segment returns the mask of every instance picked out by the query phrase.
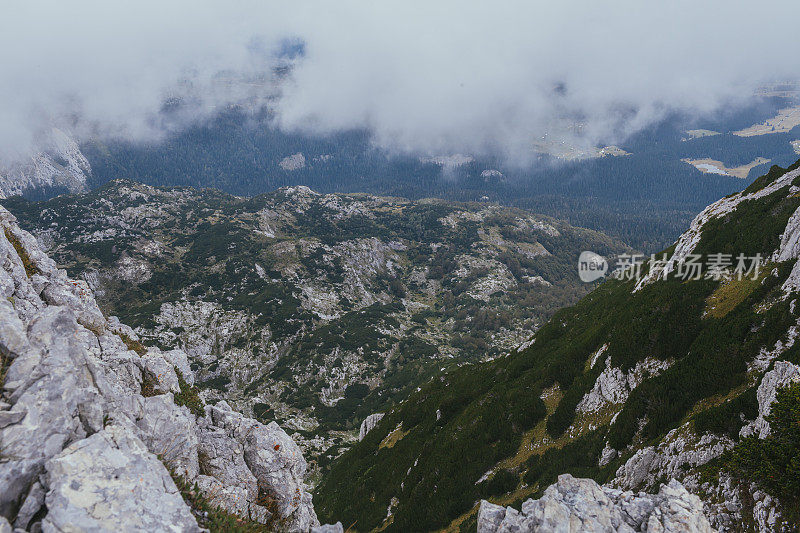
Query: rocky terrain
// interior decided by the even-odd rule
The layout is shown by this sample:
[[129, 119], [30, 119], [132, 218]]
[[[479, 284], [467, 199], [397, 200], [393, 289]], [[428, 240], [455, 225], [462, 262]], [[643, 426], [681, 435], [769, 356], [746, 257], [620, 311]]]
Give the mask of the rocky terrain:
[[91, 175], [91, 166], [74, 139], [64, 132], [54, 128], [49, 134], [42, 150], [22, 160], [14, 162], [0, 168], [0, 199], [24, 194], [42, 198], [66, 192], [79, 192], [87, 190], [87, 180]]
[[673, 480], [667, 485], [662, 485], [658, 493], [654, 495], [612, 489], [600, 486], [591, 479], [576, 479], [567, 474], [559, 477], [557, 482], [546, 489], [539, 500], [530, 499], [523, 503], [521, 512], [482, 501], [478, 516], [477, 533], [492, 533], [517, 531], [534, 532], [579, 531], [588, 533], [645, 531], [650, 532], [684, 532], [709, 533], [713, 531], [703, 511], [703, 504], [699, 497], [691, 494], [678, 482]]
[[102, 309], [132, 326], [144, 345], [185, 351], [203, 398], [209, 401], [224, 400], [247, 415], [263, 421], [277, 420], [300, 443], [316, 471], [358, 439], [361, 424], [370, 414], [383, 411], [445, 368], [496, 357], [527, 339], [558, 308], [576, 301], [588, 288], [577, 279], [575, 259], [584, 248], [611, 255], [627, 248], [600, 234], [518, 210], [486, 204], [417, 201], [361, 195], [318, 194], [305, 187], [286, 188], [248, 200], [209, 190], [152, 187], [118, 180], [91, 193], [32, 204], [15, 198], [4, 202], [51, 256], [74, 277], [84, 280], [94, 292]]
[[10, 525], [23, 530], [52, 532], [57, 531], [178, 531], [225, 530], [226, 519], [253, 524], [253, 531], [319, 531], [319, 523], [304, 483], [306, 463], [298, 446], [274, 421], [266, 425], [231, 410], [227, 403], [205, 404], [198, 398], [187, 356], [182, 350], [145, 349], [131, 328], [101, 313], [86, 282], [70, 279], [40, 249], [32, 236], [17, 227], [14, 217], [0, 207], [0, 349], [2, 393], [0, 407], [0, 531], [10, 531]]
[[[249, 200], [189, 189], [160, 190], [120, 181], [94, 195], [44, 203], [5, 202], [36, 228], [36, 237], [20, 229], [11, 213], [0, 210], [0, 313], [3, 391], [0, 424], [0, 530], [107, 530], [122, 522], [137, 530], [229, 530], [234, 523], [267, 531], [343, 531], [342, 522], [359, 531], [561, 531], [565, 526], [580, 531], [796, 531], [800, 510], [796, 480], [800, 479], [800, 308], [800, 172], [776, 167], [749, 187], [706, 208], [642, 280], [608, 279], [574, 306], [558, 312], [519, 349], [451, 352], [451, 365], [431, 354], [426, 373], [370, 416], [354, 416], [340, 433], [294, 429], [306, 420], [323, 429], [325, 398], [367, 407], [374, 390], [386, 390], [386, 381], [368, 383], [364, 373], [341, 389], [313, 388], [312, 372], [323, 373], [329, 362], [314, 349], [339, 353], [359, 327], [396, 328], [397, 342], [435, 330], [430, 323], [459, 320], [433, 304], [454, 289], [445, 280], [470, 278], [458, 292], [489, 306], [505, 303], [492, 288], [484, 301], [478, 297], [500, 266], [472, 278], [460, 266], [483, 257], [493, 206], [445, 206], [450, 212], [435, 211], [436, 236], [459, 244], [463, 220], [477, 221], [471, 254], [425, 255], [424, 277], [411, 283], [420, 240], [398, 237], [383, 225], [357, 224], [359, 234], [341, 220], [365, 204], [377, 219], [378, 201], [414, 220], [418, 204], [392, 199], [316, 194], [304, 188]], [[686, 258], [736, 252], [765, 258], [760, 269], [740, 278], [732, 270], [687, 281], [679, 276]], [[250, 335], [280, 332], [297, 351], [282, 351], [274, 364], [230, 340], [235, 329]], [[511, 240], [497, 229], [505, 249], [525, 244], [552, 252], [570, 228], [532, 217], [538, 240]], [[310, 497], [309, 468], [297, 443], [326, 449], [333, 462]], [[404, 310], [420, 299], [418, 286], [428, 286], [436, 315], [425, 315], [427, 329], [404, 328]], [[176, 327], [166, 336], [161, 319], [201, 294], [193, 334]], [[270, 394], [270, 387], [288, 381], [311, 389], [320, 403], [298, 408], [293, 397]], [[103, 316], [92, 289], [102, 295], [103, 306], [128, 309], [125, 320]], [[249, 366], [254, 370], [248, 382], [217, 380], [219, 366], [232, 376]], [[370, 334], [362, 335], [353, 351], [368, 363]], [[246, 304], [273, 302], [273, 307], [231, 307], [244, 293]], [[315, 241], [300, 229], [317, 220]], [[373, 313], [376, 301], [391, 306], [392, 313]], [[265, 286], [289, 286], [290, 293], [268, 293]], [[349, 449], [337, 457], [325, 439]], [[249, 275], [264, 281], [260, 292], [248, 282]], [[547, 277], [528, 262], [526, 275]], [[289, 297], [294, 297], [292, 313], [281, 314]], [[57, 264], [83, 276], [73, 280]], [[57, 256], [58, 264], [46, 256], [41, 244]], [[320, 248], [316, 262], [302, 261]]]
[[[619, 531], [796, 531], [800, 522], [797, 481], [800, 477], [800, 361], [798, 292], [800, 288], [800, 161], [788, 169], [774, 168], [743, 191], [720, 200], [698, 215], [687, 232], [662, 254], [643, 279], [613, 279], [605, 282], [573, 307], [560, 311], [521, 348], [495, 360], [446, 371], [376, 420], [370, 420], [359, 443], [336, 460], [315, 494], [318, 514], [371, 528], [393, 531], [444, 529], [450, 531], [559, 531], [566, 520], [574, 530]], [[702, 262], [718, 253], [763, 257], [762, 267], [741, 277], [734, 274], [735, 260], [719, 275], [687, 280], [678, 276], [686, 259], [696, 254]]]
[[[266, 425], [233, 411], [225, 401], [203, 405], [186, 352], [143, 347], [132, 328], [102, 314], [86, 281], [71, 280], [40, 248], [32, 236], [19, 228], [14, 217], [0, 206], [0, 319], [0, 488], [0, 532], [27, 531], [159, 531], [227, 531], [231, 530], [342, 533], [342, 524], [320, 526], [304, 482], [307, 465], [297, 444], [273, 421]], [[658, 524], [671, 531], [680, 525], [698, 531], [709, 529], [698, 499], [674, 482], [653, 497], [600, 488], [591, 480], [577, 480], [567, 475], [547, 490], [542, 501], [524, 503], [522, 514], [483, 502], [478, 526], [480, 532], [553, 527], [569, 516], [589, 515], [583, 526], [594, 525], [598, 531], [624, 523], [646, 524], [651, 532]], [[360, 439], [365, 437], [382, 418], [376, 413], [362, 423]], [[607, 517], [590, 509], [601, 505]]]

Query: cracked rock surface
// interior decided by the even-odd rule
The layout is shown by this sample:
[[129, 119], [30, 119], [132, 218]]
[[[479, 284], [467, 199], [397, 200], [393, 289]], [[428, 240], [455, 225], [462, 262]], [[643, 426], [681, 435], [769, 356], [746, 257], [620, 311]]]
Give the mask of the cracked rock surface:
[[637, 531], [660, 532], [709, 532], [713, 531], [703, 512], [703, 505], [699, 497], [691, 494], [676, 480], [662, 486], [657, 494], [625, 492], [599, 485], [591, 479], [580, 479], [564, 474], [559, 477], [557, 482], [546, 489], [542, 497], [537, 500], [530, 499], [524, 502], [520, 511], [482, 501], [478, 518], [478, 533], [542, 532], [633, 532]]
[[171, 474], [177, 475], [205, 490], [212, 503], [242, 516], [270, 524], [276, 531], [306, 532], [319, 525], [304, 479], [307, 465], [296, 443], [274, 422], [266, 425], [235, 412], [224, 402], [209, 406], [179, 405], [174, 399], [195, 381], [184, 352], [143, 348], [133, 330], [113, 318], [104, 318], [86, 282], [72, 280], [43, 253], [31, 235], [21, 230], [12, 215], [0, 206], [0, 350], [4, 372], [0, 402], [0, 532], [12, 529], [54, 531], [108, 531], [122, 528], [126, 531], [200, 531], [195, 510], [185, 503]]

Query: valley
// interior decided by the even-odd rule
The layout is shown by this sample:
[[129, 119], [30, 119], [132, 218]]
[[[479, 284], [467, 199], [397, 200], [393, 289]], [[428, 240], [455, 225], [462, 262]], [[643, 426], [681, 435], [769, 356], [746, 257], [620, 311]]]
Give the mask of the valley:
[[300, 443], [317, 477], [337, 455], [357, 441], [360, 423], [373, 412], [384, 411], [440, 372], [468, 363], [493, 359], [523, 343], [559, 308], [574, 303], [591, 288], [578, 280], [575, 259], [584, 248], [609, 256], [631, 250], [612, 238], [545, 217], [491, 204], [404, 199], [358, 194], [319, 194], [305, 187], [289, 187], [248, 200], [207, 189], [153, 187], [119, 179], [85, 195], [64, 196], [37, 204], [14, 198], [3, 203], [68, 273], [89, 283], [102, 309], [132, 326], [146, 345], [186, 350], [205, 400], [223, 400], [262, 421], [276, 420]]
[[3, 5], [0, 39], [0, 533], [800, 533], [800, 60], [796, 39], [800, 2], [476, 2], [148, 2], [43, 1]]

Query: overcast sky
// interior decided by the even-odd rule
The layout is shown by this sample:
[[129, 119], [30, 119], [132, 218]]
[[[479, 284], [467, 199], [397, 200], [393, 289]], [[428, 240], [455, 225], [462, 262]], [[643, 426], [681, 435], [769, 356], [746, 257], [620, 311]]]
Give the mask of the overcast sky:
[[[281, 41], [302, 41], [305, 49], [275, 103], [281, 128], [322, 133], [351, 128], [369, 127], [376, 143], [389, 149], [434, 154], [499, 150], [512, 155], [527, 152], [533, 139], [547, 133], [557, 137], [574, 137], [574, 132], [564, 130], [564, 118], [580, 119], [586, 125], [577, 142], [615, 141], [675, 109], [699, 114], [742, 103], [764, 80], [800, 78], [800, 45], [796, 42], [800, 3], [795, 0], [706, 0], [439, 1], [347, 0], [308, 2], [165, 0], [42, 1], [4, 2], [0, 16], [0, 154], [23, 153], [35, 147], [37, 133], [53, 125], [66, 126], [78, 137], [116, 135], [148, 140], [159, 134], [160, 126], [154, 118], [167, 96], [190, 96], [207, 113], [216, 105], [269, 95], [269, 86], [250, 83], [269, 74]], [[214, 83], [220, 76], [235, 83]]]

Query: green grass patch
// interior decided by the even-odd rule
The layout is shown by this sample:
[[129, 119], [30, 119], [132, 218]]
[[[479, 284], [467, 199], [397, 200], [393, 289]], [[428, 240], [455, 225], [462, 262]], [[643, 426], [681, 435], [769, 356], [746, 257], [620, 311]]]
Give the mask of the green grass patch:
[[179, 382], [180, 392], [174, 396], [174, 400], [175, 404], [188, 407], [191, 412], [200, 418], [205, 415], [205, 404], [199, 396], [199, 391], [197, 387], [188, 385], [184, 378], [183, 374], [177, 368], [175, 369]]
[[741, 303], [756, 289], [764, 278], [770, 272], [770, 265], [762, 265], [761, 273], [754, 279], [751, 277], [743, 277], [741, 280], [733, 278], [724, 282], [707, 298], [705, 312], [709, 315], [716, 318], [721, 318], [725, 316], [732, 310]]
[[7, 227], [5, 229], [5, 236], [17, 253], [22, 263], [26, 273], [29, 278], [36, 274], [40, 274], [40, 269], [35, 264], [20, 242]]

